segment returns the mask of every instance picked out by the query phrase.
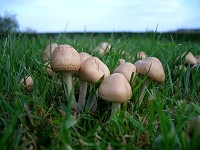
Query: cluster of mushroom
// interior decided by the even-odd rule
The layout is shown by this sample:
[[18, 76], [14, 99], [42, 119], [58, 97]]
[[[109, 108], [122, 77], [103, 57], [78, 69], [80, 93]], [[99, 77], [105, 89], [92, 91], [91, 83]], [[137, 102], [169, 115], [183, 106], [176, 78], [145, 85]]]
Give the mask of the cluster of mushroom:
[[[72, 108], [76, 111], [84, 111], [86, 102], [86, 98], [88, 89], [88, 83], [91, 89], [99, 80], [103, 80], [96, 92], [96, 97], [94, 95], [90, 108], [91, 111], [96, 111], [97, 105], [97, 96], [106, 101], [112, 102], [112, 109], [111, 116], [114, 116], [120, 108], [121, 103], [124, 103], [131, 99], [132, 95], [132, 88], [130, 84], [131, 81], [137, 74], [142, 75], [147, 75], [149, 79], [156, 81], [160, 83], [164, 81], [165, 77], [161, 62], [157, 58], [153, 57], [142, 56], [138, 55], [138, 58], [141, 58], [143, 60], [139, 60], [133, 64], [129, 62], [124, 62], [120, 63], [118, 67], [114, 69], [113, 73], [111, 75], [108, 68], [99, 58], [91, 56], [90, 54], [83, 52], [78, 53], [72, 46], [66, 44], [60, 45], [53, 43], [46, 47], [43, 53], [42, 58], [44, 62], [44, 68], [49, 76], [51, 76], [55, 73], [60, 72], [64, 83], [66, 84], [67, 90], [66, 96], [69, 98], [69, 94], [72, 98]], [[76, 101], [73, 90], [73, 77], [79, 78], [80, 87], [79, 94], [78, 102]], [[27, 76], [27, 80], [24, 81], [23, 79], [20, 81], [22, 85], [26, 84], [30, 90], [33, 87], [28, 85], [25, 81], [31, 80], [31, 78]], [[101, 43], [96, 49], [97, 50], [100, 46], [105, 45], [104, 51], [109, 53], [108, 48], [110, 49], [109, 45], [104, 44]], [[100, 48], [101, 51], [104, 48]]]

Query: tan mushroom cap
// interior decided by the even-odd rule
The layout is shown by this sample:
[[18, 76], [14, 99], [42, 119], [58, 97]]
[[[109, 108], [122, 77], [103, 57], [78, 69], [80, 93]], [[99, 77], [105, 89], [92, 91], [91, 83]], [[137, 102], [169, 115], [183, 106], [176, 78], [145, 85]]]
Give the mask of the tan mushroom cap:
[[[87, 58], [91, 57], [91, 55], [85, 52], [80, 52], [79, 55], [80, 56], [81, 65]], [[78, 72], [75, 72], [73, 74], [73, 76], [79, 78], [79, 71]], [[80, 70], [80, 69], [79, 69]]]
[[85, 52], [80, 52], [79, 54], [81, 62], [82, 64], [87, 58], [91, 57], [91, 55]]
[[51, 58], [51, 56], [54, 50], [58, 45], [57, 43], [52, 43], [50, 44], [45, 48], [43, 53], [42, 56], [43, 61], [46, 62], [50, 60]]
[[135, 78], [136, 73], [136, 69], [135, 65], [131, 64], [133, 63], [127, 62], [125, 62], [121, 64], [116, 68], [115, 69], [113, 72], [114, 73], [120, 73], [125, 76], [128, 81], [130, 82], [130, 80], [133, 72], [134, 74], [133, 78], [134, 76]]
[[27, 88], [30, 92], [33, 88], [33, 80], [31, 76], [25, 76], [25, 78], [23, 78], [20, 80], [20, 84], [22, 87], [23, 88]]
[[109, 43], [105, 42], [101, 42], [93, 51], [95, 52], [99, 52], [101, 54], [105, 53], [109, 53], [111, 48], [111, 45]]
[[99, 94], [98, 92], [99, 97], [106, 101], [108, 101], [118, 103], [124, 103], [131, 99], [132, 95], [132, 90], [130, 85], [126, 78], [123, 75], [119, 73], [114, 73], [107, 77], [101, 84], [99, 88]]
[[188, 52], [188, 54], [186, 56], [185, 55], [186, 53], [185, 51], [182, 55], [183, 58], [185, 56], [185, 60], [185, 64], [195, 65], [197, 62], [196, 58], [194, 56], [191, 52]]
[[105, 78], [110, 75], [110, 72], [108, 68], [99, 58], [95, 57], [90, 57], [84, 61], [81, 65], [79, 72], [79, 76], [80, 80], [87, 82], [96, 83], [103, 77], [104, 78]]
[[44, 64], [43, 69], [47, 74], [48, 76], [52, 76], [54, 73], [52, 69], [51, 68], [50, 61], [48, 61]]
[[150, 79], [155, 81], [159, 83], [163, 82], [165, 79], [165, 75], [164, 70], [162, 64], [159, 60], [160, 59], [158, 59], [154, 57], [148, 57], [142, 60], [139, 60], [133, 64], [137, 67], [136, 68], [138, 73], [142, 75], [148, 75], [148, 79], [149, 77]]
[[54, 72], [69, 71], [78, 71], [80, 67], [81, 63], [80, 57], [78, 52], [71, 46], [66, 44], [62, 45], [60, 45], [56, 47], [52, 55], [51, 62], [50, 60], [51, 67]]
[[147, 54], [143, 51], [141, 51], [137, 53], [137, 58], [138, 60], [147, 58]]

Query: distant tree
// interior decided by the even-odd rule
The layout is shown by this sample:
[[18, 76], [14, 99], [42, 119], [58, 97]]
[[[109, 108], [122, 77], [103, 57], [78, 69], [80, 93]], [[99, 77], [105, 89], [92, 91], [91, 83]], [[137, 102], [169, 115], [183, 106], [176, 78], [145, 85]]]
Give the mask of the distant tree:
[[10, 14], [7, 12], [6, 11], [2, 17], [0, 14], [0, 33], [1, 33], [17, 32], [19, 28], [18, 20], [17, 22], [16, 15], [14, 14]]

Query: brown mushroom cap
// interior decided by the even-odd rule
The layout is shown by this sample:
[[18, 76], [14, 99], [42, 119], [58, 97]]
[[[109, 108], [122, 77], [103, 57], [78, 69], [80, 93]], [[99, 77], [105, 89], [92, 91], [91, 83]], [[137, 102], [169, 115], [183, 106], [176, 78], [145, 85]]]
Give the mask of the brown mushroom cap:
[[44, 62], [50, 61], [51, 57], [52, 54], [54, 50], [58, 45], [57, 43], [52, 43], [48, 45], [44, 50], [43, 55], [42, 53], [42, 58]]
[[105, 42], [101, 42], [93, 51], [95, 52], [99, 52], [101, 54], [105, 53], [109, 53], [111, 48], [111, 45], [109, 43]]
[[138, 60], [147, 58], [147, 56], [145, 52], [143, 51], [141, 51], [137, 53], [137, 58]]
[[20, 86], [21, 84], [22, 88], [27, 88], [30, 92], [33, 88], [33, 80], [31, 76], [26, 76], [26, 77], [21, 79], [20, 82]]
[[107, 77], [101, 84], [99, 88], [99, 97], [106, 101], [108, 101], [118, 103], [124, 103], [131, 99], [132, 95], [132, 90], [130, 85], [126, 78], [121, 74], [119, 73], [114, 73]]
[[164, 70], [162, 66], [162, 63], [159, 61], [160, 60], [154, 57], [148, 57], [142, 60], [139, 60], [133, 64], [137, 67], [136, 68], [138, 73], [142, 75], [148, 75], [148, 79], [149, 77], [150, 79], [155, 81], [159, 83], [163, 82], [165, 79], [165, 75]]
[[112, 72], [115, 73], [120, 73], [124, 75], [129, 82], [130, 82], [131, 76], [133, 72], [134, 74], [134, 78], [136, 74], [136, 69], [135, 65], [131, 64], [133, 63], [127, 62], [125, 62], [121, 64]]
[[87, 58], [91, 57], [91, 55], [85, 52], [80, 52], [79, 54], [81, 62], [82, 64]]
[[81, 65], [79, 72], [79, 76], [80, 80], [93, 83], [96, 83], [101, 79], [102, 75], [104, 79], [105, 78], [110, 75], [110, 72], [108, 68], [99, 58], [95, 57], [90, 57], [84, 61]]
[[80, 57], [78, 52], [72, 47], [70, 45], [64, 44], [65, 45], [60, 45], [56, 47], [52, 55], [51, 62], [50, 60], [51, 67], [54, 72], [67, 71], [78, 71], [80, 67], [81, 63]]
[[188, 54], [186, 56], [185, 55], [186, 53], [185, 51], [182, 55], [183, 58], [185, 56], [185, 60], [185, 64], [195, 65], [197, 62], [197, 61], [194, 56], [191, 52], [188, 52]]

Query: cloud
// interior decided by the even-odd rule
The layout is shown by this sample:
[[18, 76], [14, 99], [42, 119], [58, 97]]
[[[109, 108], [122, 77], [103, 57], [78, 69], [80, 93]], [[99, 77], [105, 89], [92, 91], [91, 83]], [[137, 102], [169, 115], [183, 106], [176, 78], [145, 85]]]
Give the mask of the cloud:
[[143, 0], [138, 1], [134, 0], [83, 0], [36, 0], [32, 1], [22, 0], [8, 0], [0, 2], [0, 13], [5, 10], [13, 12], [17, 14], [17, 19], [19, 20], [21, 29], [28, 27], [35, 29], [40, 32], [63, 31], [67, 28], [68, 31], [83, 31], [85, 27], [89, 30], [94, 31], [104, 31], [102, 30], [111, 31], [115, 30], [126, 31], [137, 31], [154, 30], [159, 23], [158, 30], [164, 31], [173, 29], [180, 28], [187, 25], [189, 27], [194, 26], [194, 22], [196, 27], [200, 26], [199, 20], [200, 16], [200, 11], [199, 13], [200, 4], [199, 0], [170, 0], [166, 1], [160, 0], [153, 0], [149, 1]]

